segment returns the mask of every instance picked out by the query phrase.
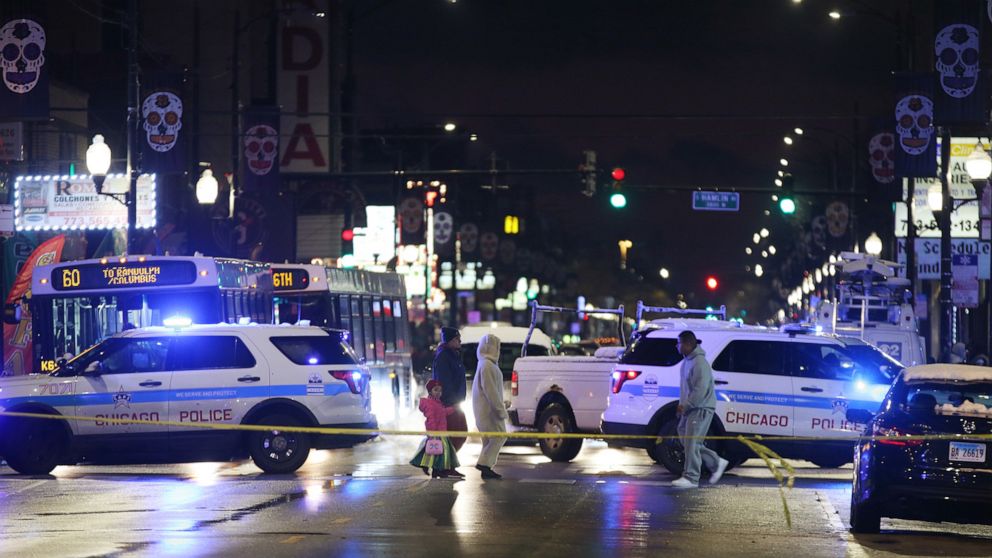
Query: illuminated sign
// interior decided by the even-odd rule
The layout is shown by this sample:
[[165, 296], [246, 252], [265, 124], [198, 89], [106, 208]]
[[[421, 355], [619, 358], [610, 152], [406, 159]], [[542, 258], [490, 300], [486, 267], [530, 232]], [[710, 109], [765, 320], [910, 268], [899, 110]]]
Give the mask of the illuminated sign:
[[310, 281], [309, 275], [307, 271], [303, 269], [291, 268], [273, 268], [272, 272], [273, 282], [273, 287], [275, 291], [293, 290], [299, 290], [304, 289], [309, 285]]
[[[86, 175], [45, 175], [41, 176], [17, 176], [14, 185], [14, 210], [15, 228], [19, 231], [85, 230], [126, 228], [128, 224], [127, 207], [117, 199], [110, 196], [97, 194], [93, 179]], [[155, 175], [142, 174], [137, 180], [136, 227], [141, 228], [153, 228], [156, 224], [156, 196]], [[126, 195], [130, 186], [128, 176], [123, 174], [107, 175], [102, 191], [107, 194]]]
[[58, 267], [52, 270], [50, 280], [54, 290], [65, 291], [116, 288], [134, 288], [193, 284], [198, 276], [194, 262], [182, 261], [163, 261], [161, 262], [136, 262], [80, 265]]

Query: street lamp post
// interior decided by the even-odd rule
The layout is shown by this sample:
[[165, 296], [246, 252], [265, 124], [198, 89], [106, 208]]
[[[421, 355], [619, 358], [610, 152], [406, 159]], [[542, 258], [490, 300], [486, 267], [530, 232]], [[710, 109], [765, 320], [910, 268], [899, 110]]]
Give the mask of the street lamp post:
[[871, 256], [877, 257], [881, 254], [883, 247], [880, 237], [873, 231], [870, 236], [864, 242], [865, 252]]
[[[966, 170], [975, 188], [976, 196], [983, 199], [981, 203], [985, 203], [984, 197], [992, 186], [989, 182], [989, 178], [992, 174], [992, 158], [979, 141], [976, 145], [973, 153], [969, 155], [964, 164]], [[985, 289], [986, 307], [986, 352], [992, 345], [992, 288], [992, 281], [987, 280]], [[987, 214], [981, 217], [986, 218]]]
[[951, 149], [951, 134], [949, 129], [945, 127], [941, 129], [941, 145], [945, 146], [941, 151], [941, 160], [939, 194], [933, 186], [928, 193], [928, 202], [937, 219], [941, 234], [940, 273], [940, 290], [939, 301], [940, 305], [941, 337], [940, 351], [942, 351], [953, 343], [953, 303], [951, 294], [952, 286], [952, 265], [951, 216], [953, 208], [949, 182], [949, 169]]

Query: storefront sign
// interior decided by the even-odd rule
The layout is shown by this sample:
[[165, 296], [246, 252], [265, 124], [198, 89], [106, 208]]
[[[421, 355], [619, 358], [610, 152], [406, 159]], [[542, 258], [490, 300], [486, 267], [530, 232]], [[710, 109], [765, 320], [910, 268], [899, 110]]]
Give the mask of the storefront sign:
[[974, 254], [953, 254], [952, 259], [952, 271], [953, 279], [951, 296], [953, 304], [958, 307], [969, 308], [977, 308], [979, 300], [978, 256]]
[[[940, 239], [918, 238], [916, 242], [916, 254], [917, 278], [923, 280], [936, 280], [940, 278]], [[991, 261], [992, 247], [989, 242], [981, 241], [977, 239], [956, 239], [952, 241], [952, 255], [973, 255], [977, 257], [978, 279], [986, 280], [990, 278], [989, 266]], [[904, 265], [906, 264], [906, 239], [898, 239], [898, 262]]]
[[[118, 199], [97, 193], [91, 177], [84, 175], [63, 176], [21, 176], [16, 178], [14, 195], [15, 215], [15, 228], [20, 231], [43, 230], [75, 230], [127, 228], [127, 208]], [[155, 201], [155, 175], [140, 175], [137, 184], [137, 228], [152, 228], [156, 225]], [[129, 190], [129, 179], [125, 174], [107, 175], [102, 192], [124, 195]]]

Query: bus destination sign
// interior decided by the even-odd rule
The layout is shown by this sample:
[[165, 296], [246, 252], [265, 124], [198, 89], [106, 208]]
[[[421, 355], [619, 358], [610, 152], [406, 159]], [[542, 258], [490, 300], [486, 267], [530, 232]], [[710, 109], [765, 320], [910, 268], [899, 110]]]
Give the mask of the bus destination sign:
[[84, 264], [76, 266], [63, 266], [52, 270], [51, 282], [53, 289], [61, 291], [168, 286], [193, 284], [196, 280], [196, 265], [191, 261], [161, 261], [159, 262], [138, 262], [95, 264]]
[[305, 269], [291, 268], [276, 268], [272, 268], [273, 286], [274, 291], [297, 290], [305, 289], [310, 283], [309, 273]]

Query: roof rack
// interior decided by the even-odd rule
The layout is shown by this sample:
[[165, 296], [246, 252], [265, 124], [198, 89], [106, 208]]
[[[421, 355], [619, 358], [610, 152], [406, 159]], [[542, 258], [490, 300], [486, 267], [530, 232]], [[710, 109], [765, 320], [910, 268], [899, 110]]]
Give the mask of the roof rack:
[[637, 304], [635, 323], [635, 330], [640, 328], [643, 314], [646, 312], [656, 313], [677, 314], [681, 316], [719, 316], [721, 320], [726, 320], [726, 306], [722, 304], [718, 310], [708, 309], [694, 309], [674, 307], [647, 306], [640, 299]]
[[530, 325], [527, 332], [521, 352], [521, 358], [526, 356], [528, 346], [540, 312], [551, 312], [585, 314], [609, 314], [618, 316], [618, 327], [619, 337], [624, 347], [626, 347], [626, 339], [623, 331], [624, 307], [622, 304], [615, 308], [594, 308], [590, 309], [547, 306], [541, 305], [535, 300], [530, 302], [531, 310], [531, 316]]

